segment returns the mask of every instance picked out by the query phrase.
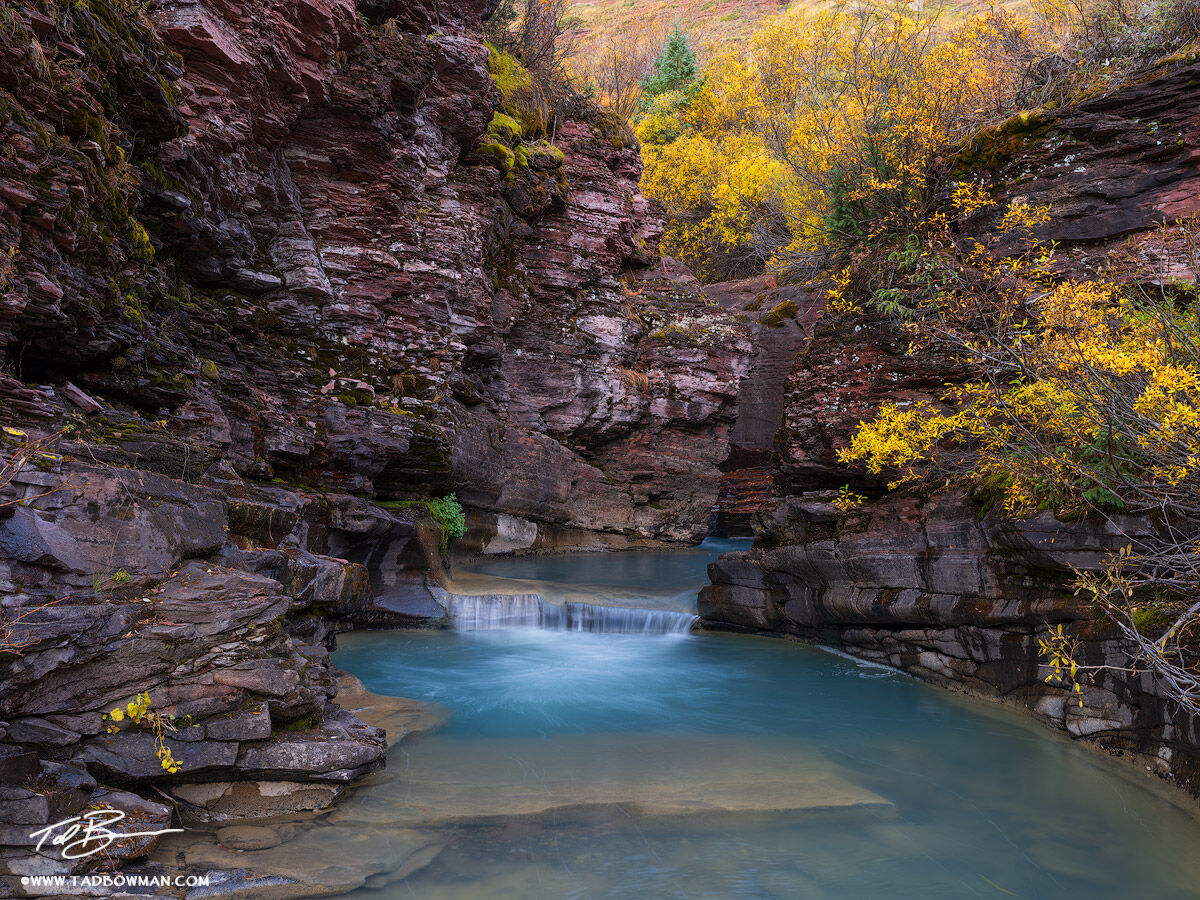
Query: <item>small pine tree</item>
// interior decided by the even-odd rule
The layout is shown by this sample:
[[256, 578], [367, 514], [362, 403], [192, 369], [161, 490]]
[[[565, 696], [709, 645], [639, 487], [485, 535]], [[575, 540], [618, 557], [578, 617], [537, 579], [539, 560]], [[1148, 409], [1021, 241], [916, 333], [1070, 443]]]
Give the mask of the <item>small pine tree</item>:
[[500, 0], [495, 10], [487, 20], [484, 27], [485, 37], [491, 42], [502, 49], [507, 49], [512, 42], [512, 31], [520, 16], [515, 0]]
[[697, 73], [696, 57], [689, 45], [686, 36], [677, 22], [663, 49], [655, 60], [653, 66], [653, 71], [643, 79], [642, 88], [645, 98], [651, 99], [665, 93], [684, 88], [695, 80]]

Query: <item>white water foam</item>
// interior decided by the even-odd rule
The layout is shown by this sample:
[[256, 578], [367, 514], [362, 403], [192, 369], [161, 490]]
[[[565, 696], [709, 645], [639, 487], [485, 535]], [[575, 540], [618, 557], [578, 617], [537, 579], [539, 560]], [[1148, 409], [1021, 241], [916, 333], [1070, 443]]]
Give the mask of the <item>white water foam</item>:
[[698, 617], [684, 612], [570, 602], [559, 604], [546, 603], [538, 594], [451, 596], [447, 598], [448, 609], [456, 631], [498, 630], [508, 628], [532, 628], [549, 631], [655, 635], [660, 634], [687, 634]]

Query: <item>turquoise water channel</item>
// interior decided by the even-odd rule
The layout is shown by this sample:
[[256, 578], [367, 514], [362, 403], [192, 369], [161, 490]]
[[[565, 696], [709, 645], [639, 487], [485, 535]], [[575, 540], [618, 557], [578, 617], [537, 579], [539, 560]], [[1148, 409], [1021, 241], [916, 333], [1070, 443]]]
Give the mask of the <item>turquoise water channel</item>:
[[[1015, 713], [955, 696], [897, 673], [786, 641], [732, 635], [638, 634], [517, 627], [442, 633], [375, 632], [345, 635], [334, 660], [375, 692], [433, 701], [449, 711], [443, 727], [396, 747], [388, 764], [393, 787], [376, 795], [376, 821], [401, 820], [438, 842], [434, 860], [405, 879], [355, 896], [379, 898], [1179, 898], [1200, 896], [1200, 824], [1145, 782]], [[619, 582], [632, 590], [655, 574], [652, 554], [610, 554], [593, 558], [514, 561], [519, 578]], [[665, 558], [668, 588], [702, 577], [709, 553], [697, 551], [690, 571]]]

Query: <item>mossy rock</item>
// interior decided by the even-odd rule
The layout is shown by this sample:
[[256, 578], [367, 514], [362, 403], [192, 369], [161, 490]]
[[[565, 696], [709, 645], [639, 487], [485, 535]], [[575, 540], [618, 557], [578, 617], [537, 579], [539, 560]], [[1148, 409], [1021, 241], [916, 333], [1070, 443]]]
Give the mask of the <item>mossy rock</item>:
[[612, 110], [597, 107], [592, 113], [590, 120], [598, 136], [605, 140], [615, 149], [629, 149], [641, 152], [641, 145], [633, 128], [624, 117]]
[[488, 42], [489, 58], [487, 64], [487, 70], [500, 91], [506, 102], [518, 91], [531, 88], [533, 83], [531, 73], [512, 54], [499, 50]]
[[522, 126], [517, 120], [503, 112], [497, 111], [493, 117], [487, 129], [487, 137], [494, 141], [512, 146], [524, 136]]
[[1028, 142], [1044, 134], [1050, 125], [1045, 109], [1037, 109], [1016, 114], [998, 125], [981, 132], [968, 141], [959, 152], [954, 161], [954, 168], [959, 174], [982, 169], [994, 171], [999, 169], [1024, 148]]
[[521, 169], [528, 168], [540, 172], [552, 172], [562, 167], [565, 158], [563, 152], [546, 141], [540, 141], [534, 144], [518, 146], [515, 151], [515, 168]]
[[1168, 611], [1154, 606], [1134, 608], [1131, 616], [1133, 625], [1140, 634], [1152, 637], [1162, 631], [1173, 622], [1173, 618]]
[[489, 44], [488, 71], [502, 96], [500, 112], [518, 124], [521, 135], [527, 138], [546, 134], [554, 117], [554, 108], [546, 85], [537, 84], [532, 74], [511, 54], [499, 50]]
[[670, 323], [646, 335], [648, 340], [656, 340], [669, 342], [681, 340], [687, 343], [698, 344], [702, 342], [703, 332], [699, 332], [674, 323]]
[[153, 245], [146, 230], [142, 224], [135, 219], [129, 218], [128, 240], [130, 247], [130, 256], [135, 260], [147, 264], [153, 262], [155, 253]]
[[482, 155], [490, 157], [496, 161], [502, 174], [507, 175], [514, 167], [516, 160], [513, 150], [501, 143], [491, 140], [486, 140], [478, 145], [477, 152]]
[[780, 303], [774, 307], [760, 319], [761, 323], [770, 327], [781, 327], [789, 320], [795, 320], [797, 313], [797, 306], [794, 301], [788, 300]]

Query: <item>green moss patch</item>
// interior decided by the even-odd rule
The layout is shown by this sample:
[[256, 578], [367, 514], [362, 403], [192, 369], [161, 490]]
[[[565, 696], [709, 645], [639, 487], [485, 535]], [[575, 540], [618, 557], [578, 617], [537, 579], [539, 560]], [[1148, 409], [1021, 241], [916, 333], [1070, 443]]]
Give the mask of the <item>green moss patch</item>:
[[797, 306], [794, 301], [788, 300], [780, 303], [774, 307], [760, 319], [760, 322], [770, 327], [782, 327], [789, 320], [795, 320], [797, 313]]
[[530, 168], [536, 171], [545, 172], [551, 172], [560, 168], [563, 164], [565, 158], [563, 152], [544, 140], [533, 144], [520, 146], [514, 151], [516, 168]]
[[517, 120], [503, 112], [497, 111], [487, 129], [488, 138], [511, 146], [524, 137], [522, 126]]
[[533, 83], [531, 74], [513, 55], [499, 50], [488, 42], [489, 58], [487, 64], [487, 71], [501, 92], [506, 103], [520, 90], [531, 88]]
[[997, 170], [1023, 149], [1028, 142], [1044, 134], [1049, 129], [1049, 120], [1044, 110], [1038, 109], [1016, 114], [998, 125], [981, 132], [967, 142], [955, 158], [954, 169], [959, 172], [977, 171], [982, 169]]
[[477, 146], [477, 153], [490, 157], [496, 161], [502, 174], [507, 175], [514, 167], [516, 160], [513, 150], [501, 143], [491, 140], [485, 140]]
[[591, 116], [590, 122], [598, 136], [609, 143], [615, 149], [629, 149], [640, 151], [641, 145], [634, 130], [627, 120], [619, 114], [612, 110], [596, 107]]

